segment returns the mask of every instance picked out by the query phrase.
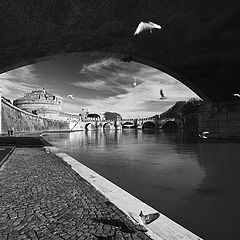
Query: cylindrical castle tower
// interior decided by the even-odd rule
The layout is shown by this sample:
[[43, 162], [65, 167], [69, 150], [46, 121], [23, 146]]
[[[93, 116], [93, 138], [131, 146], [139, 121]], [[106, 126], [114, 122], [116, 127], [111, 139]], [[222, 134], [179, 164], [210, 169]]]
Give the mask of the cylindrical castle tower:
[[41, 90], [36, 90], [25, 94], [24, 97], [17, 99], [13, 101], [13, 105], [25, 111], [38, 115], [42, 117], [53, 119], [58, 119], [59, 117], [59, 112], [61, 111], [61, 107], [63, 98], [59, 96], [57, 96], [51, 93], [47, 93], [44, 88]]

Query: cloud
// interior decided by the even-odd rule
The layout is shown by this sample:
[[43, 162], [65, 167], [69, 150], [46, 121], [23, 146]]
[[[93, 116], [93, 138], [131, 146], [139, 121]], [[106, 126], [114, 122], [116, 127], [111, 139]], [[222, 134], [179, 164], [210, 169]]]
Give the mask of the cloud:
[[26, 66], [1, 74], [0, 75], [0, 85], [2, 90], [3, 96], [12, 100], [17, 98], [23, 96], [23, 94], [27, 92], [32, 91], [33, 88], [35, 88], [39, 87], [39, 82], [33, 66]]
[[[77, 87], [87, 88], [95, 91], [95, 95], [92, 95], [90, 99], [88, 99], [88, 106], [91, 112], [108, 111], [113, 111], [118, 112], [125, 117], [133, 117], [138, 115], [147, 114], [152, 115], [161, 113], [169, 108], [177, 101], [181, 100], [186, 100], [191, 97], [196, 97], [196, 95], [188, 88], [171, 76], [151, 67], [136, 62], [126, 63], [121, 62], [118, 60], [110, 58], [108, 59], [103, 59], [96, 62], [83, 65], [79, 73], [89, 77], [90, 77], [87, 82], [83, 77], [82, 80], [74, 83]], [[168, 99], [164, 101], [159, 101], [160, 93], [159, 93], [162, 88]], [[133, 88], [133, 76], [135, 76], [137, 80], [137, 86]]]
[[116, 60], [113, 58], [108, 58], [106, 59], [102, 59], [94, 63], [87, 64], [83, 64], [83, 65], [80, 71], [81, 73], [90, 72], [95, 72], [102, 71], [103, 69], [112, 71], [113, 72], [114, 72], [113, 67], [114, 66], [116, 65]]
[[[63, 110], [67, 112], [73, 112], [78, 113], [83, 108], [88, 108], [90, 112], [97, 113], [104, 111], [111, 111], [118, 112], [124, 117], [150, 116], [161, 113], [169, 108], [177, 101], [182, 100], [186, 100], [191, 97], [197, 97], [194, 93], [174, 78], [158, 70], [142, 64], [135, 62], [126, 63], [114, 58], [96, 58], [84, 58], [84, 64], [79, 68], [79, 61], [75, 64], [69, 65], [62, 63], [61, 67], [50, 64], [38, 69], [38, 65], [32, 66], [28, 66], [11, 71], [0, 75], [0, 85], [2, 88], [4, 96], [12, 100], [22, 96], [26, 93], [40, 87], [43, 82], [46, 89], [51, 90], [54, 94], [60, 93], [64, 98]], [[160, 96], [159, 92], [161, 88], [167, 97], [167, 100], [163, 101], [158, 100]], [[74, 102], [65, 96], [72, 93], [74, 96]], [[134, 75], [137, 80], [137, 86], [133, 87]], [[64, 72], [61, 70], [64, 65]]]
[[79, 87], [91, 89], [106, 90], [107, 86], [106, 82], [105, 82], [101, 80], [96, 80], [92, 82], [84, 82], [80, 81], [72, 84]]
[[107, 97], [112, 96], [116, 96], [120, 94], [124, 94], [130, 92], [129, 88], [132, 86], [133, 80], [133, 75], [130, 74], [131, 71], [118, 60], [111, 58], [106, 59], [101, 59], [94, 63], [84, 64], [79, 72], [80, 80], [71, 84], [81, 88], [95, 90], [95, 97], [103, 94]]

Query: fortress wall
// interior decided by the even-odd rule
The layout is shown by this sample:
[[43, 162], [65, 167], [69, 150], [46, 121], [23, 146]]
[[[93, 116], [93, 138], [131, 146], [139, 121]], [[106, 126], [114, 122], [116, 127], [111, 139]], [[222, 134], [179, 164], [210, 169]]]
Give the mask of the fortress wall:
[[55, 103], [52, 100], [52, 104], [50, 100], [44, 102], [44, 100], [40, 100], [42, 101], [34, 101], [34, 103], [30, 101], [21, 101], [23, 102], [18, 101], [18, 103], [14, 105], [16, 105], [16, 107], [20, 107], [22, 109], [31, 113], [32, 111], [37, 109], [37, 110], [41, 111], [41, 109], [45, 111], [52, 111], [59, 112], [61, 110], [60, 105]]
[[1, 120], [2, 124], [1, 128], [1, 132], [3, 133], [7, 133], [8, 129], [12, 127], [14, 128], [14, 132], [32, 132], [36, 131], [53, 130], [69, 130], [69, 123], [65, 121], [56, 120], [44, 118], [38, 116], [27, 112], [20, 109], [11, 104], [2, 98], [2, 104], [1, 111], [2, 109]]

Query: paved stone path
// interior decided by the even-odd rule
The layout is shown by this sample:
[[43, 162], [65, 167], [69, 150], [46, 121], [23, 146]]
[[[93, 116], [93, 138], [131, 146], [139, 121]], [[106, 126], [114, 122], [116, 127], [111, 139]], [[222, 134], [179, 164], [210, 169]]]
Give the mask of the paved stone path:
[[92, 239], [109, 240], [114, 239], [118, 240], [129, 239], [134, 240], [138, 239], [143, 240], [151, 239], [143, 233], [137, 230], [132, 222], [128, 219], [126, 215], [122, 212], [91, 185], [77, 174], [61, 159], [51, 153], [47, 153], [41, 148], [20, 148], [14, 150], [3, 169], [0, 172], [0, 239], [72, 239]]

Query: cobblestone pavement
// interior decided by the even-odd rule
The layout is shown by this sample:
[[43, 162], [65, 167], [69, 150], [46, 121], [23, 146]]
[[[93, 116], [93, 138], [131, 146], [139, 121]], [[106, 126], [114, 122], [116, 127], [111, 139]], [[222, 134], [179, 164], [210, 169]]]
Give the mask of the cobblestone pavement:
[[0, 239], [34, 239], [93, 239], [108, 240], [114, 239], [121, 240], [126, 239], [137, 240], [135, 239], [149, 240], [150, 238], [142, 232], [138, 231], [125, 214], [121, 211], [91, 185], [73, 171], [69, 165], [52, 153], [47, 153], [41, 148], [20, 148], [15, 150], [7, 161], [5, 166], [0, 172]]

